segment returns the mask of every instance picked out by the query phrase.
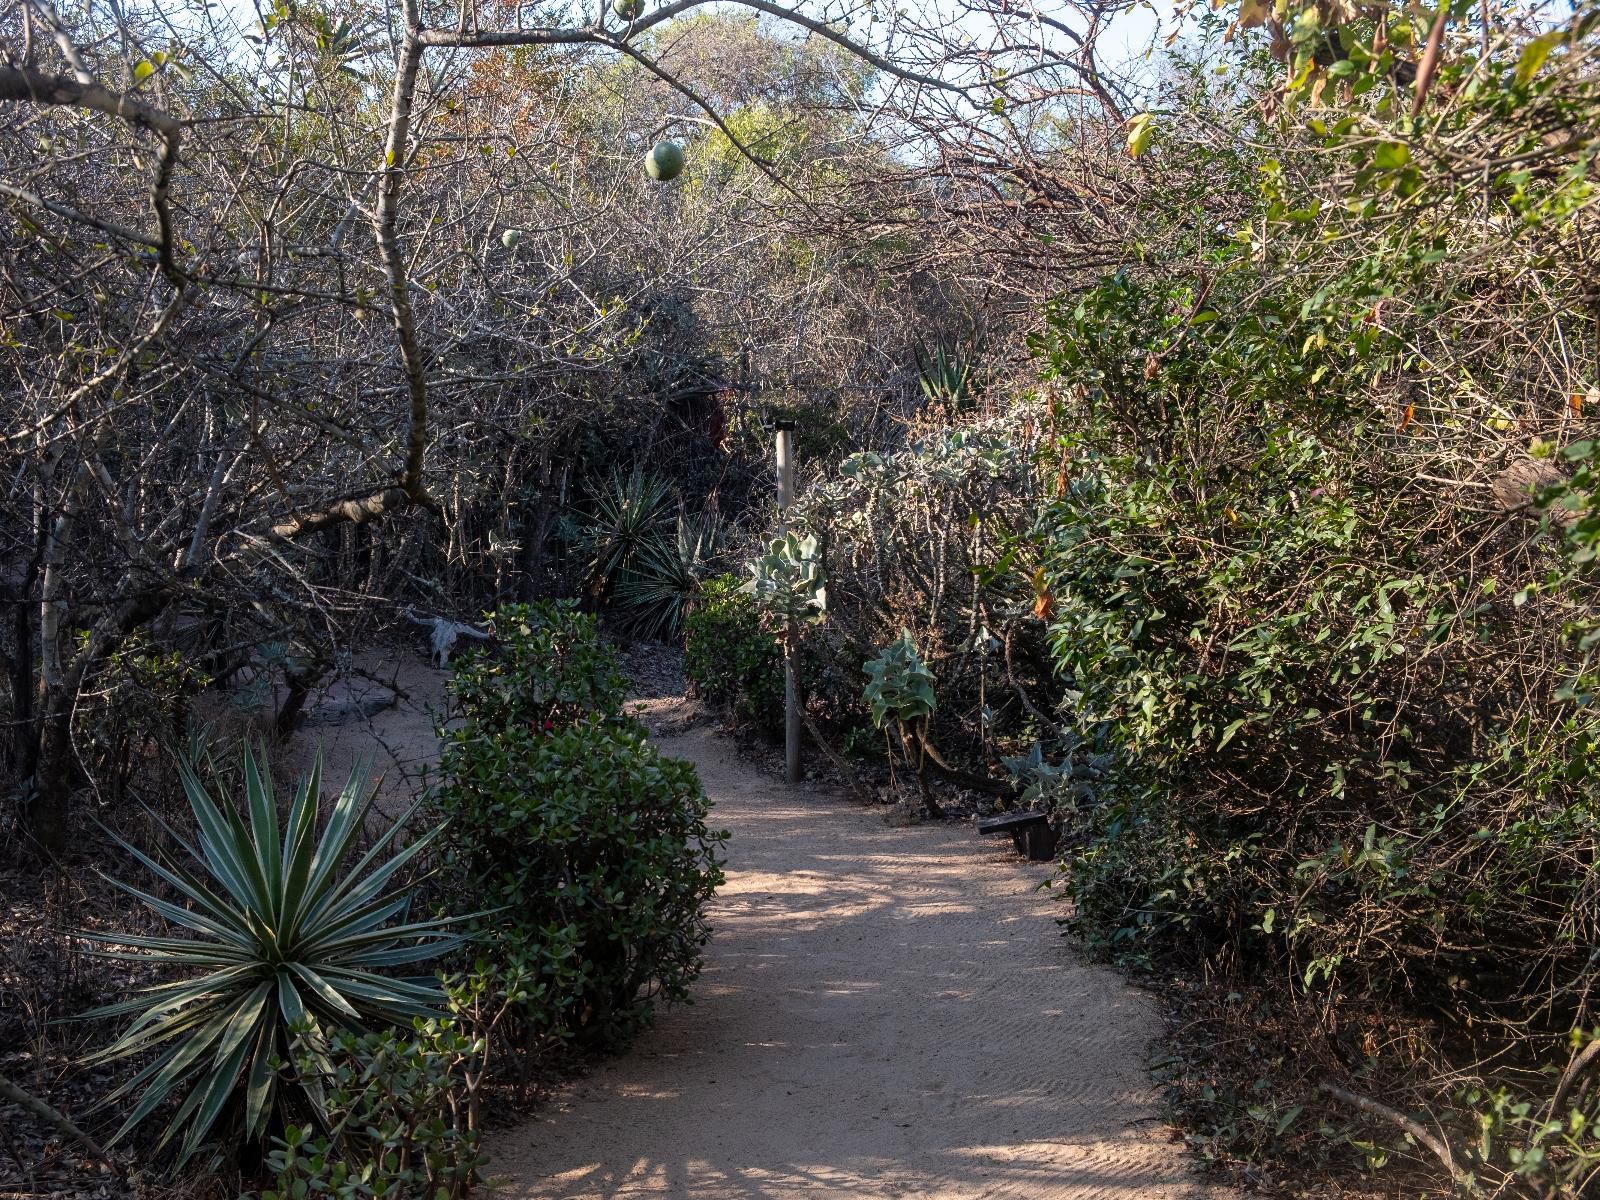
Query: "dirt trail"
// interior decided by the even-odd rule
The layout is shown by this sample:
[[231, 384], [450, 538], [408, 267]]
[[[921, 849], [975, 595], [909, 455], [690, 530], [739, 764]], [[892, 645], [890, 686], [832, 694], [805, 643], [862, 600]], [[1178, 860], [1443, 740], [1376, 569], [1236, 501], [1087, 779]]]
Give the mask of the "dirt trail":
[[727, 882], [714, 905], [715, 934], [693, 1006], [670, 1011], [632, 1051], [569, 1087], [546, 1113], [490, 1140], [488, 1174], [503, 1179], [507, 1196], [589, 1200], [658, 1197], [710, 1200], [776, 1200], [800, 1194], [956, 1200], [977, 1198], [1178, 1200], [1222, 1195], [1189, 1178], [1184, 1157], [1161, 1120], [1141, 1064], [1156, 1026], [1149, 1002], [1109, 971], [1084, 963], [1055, 931], [1060, 905], [1035, 888], [1046, 872], [962, 827], [890, 828], [878, 816], [821, 791], [791, 790], [761, 775], [705, 729], [662, 739], [664, 752], [694, 761], [715, 804], [714, 822], [733, 831]]

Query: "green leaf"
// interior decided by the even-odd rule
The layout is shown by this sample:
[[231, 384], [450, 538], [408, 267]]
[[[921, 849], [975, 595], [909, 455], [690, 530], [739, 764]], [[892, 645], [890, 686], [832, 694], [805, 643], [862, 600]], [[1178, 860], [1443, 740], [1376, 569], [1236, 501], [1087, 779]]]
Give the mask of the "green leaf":
[[1154, 115], [1146, 112], [1136, 115], [1128, 121], [1127, 147], [1129, 155], [1136, 158], [1144, 154], [1149, 147], [1154, 131]]
[[1410, 150], [1406, 145], [1394, 142], [1380, 144], [1374, 154], [1374, 165], [1380, 169], [1395, 170], [1406, 166], [1411, 160]]
[[1525, 87], [1533, 80], [1556, 46], [1560, 45], [1566, 38], [1566, 32], [1562, 30], [1553, 30], [1533, 39], [1524, 47], [1519, 56], [1515, 72], [1516, 86]]

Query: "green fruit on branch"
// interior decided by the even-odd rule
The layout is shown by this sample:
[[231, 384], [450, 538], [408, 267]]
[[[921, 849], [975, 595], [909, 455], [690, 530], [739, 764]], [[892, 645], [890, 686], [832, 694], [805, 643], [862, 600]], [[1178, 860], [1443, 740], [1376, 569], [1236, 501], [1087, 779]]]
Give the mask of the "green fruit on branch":
[[643, 0], [612, 0], [612, 10], [620, 19], [632, 22], [642, 15], [644, 8]]
[[506, 229], [501, 236], [502, 245], [507, 249], [511, 249], [518, 245], [523, 239], [523, 232], [517, 229]]
[[663, 182], [671, 180], [681, 173], [685, 164], [685, 157], [683, 149], [677, 142], [664, 140], [655, 144], [647, 155], [645, 163], [646, 171], [652, 179]]

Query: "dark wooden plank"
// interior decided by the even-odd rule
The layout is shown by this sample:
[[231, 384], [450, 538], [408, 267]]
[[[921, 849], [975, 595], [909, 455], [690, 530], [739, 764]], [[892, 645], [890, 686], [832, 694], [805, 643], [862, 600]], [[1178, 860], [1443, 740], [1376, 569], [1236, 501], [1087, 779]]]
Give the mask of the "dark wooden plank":
[[1047, 823], [1047, 817], [1041, 813], [1027, 811], [1023, 812], [1005, 813], [977, 819], [976, 830], [981, 834], [1010, 833], [1020, 833], [1031, 827]]

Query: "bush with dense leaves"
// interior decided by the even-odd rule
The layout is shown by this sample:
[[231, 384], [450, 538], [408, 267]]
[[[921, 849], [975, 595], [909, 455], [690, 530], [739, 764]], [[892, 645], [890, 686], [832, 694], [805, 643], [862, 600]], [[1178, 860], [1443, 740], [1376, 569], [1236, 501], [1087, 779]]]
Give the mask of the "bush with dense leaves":
[[569, 602], [506, 605], [495, 612], [491, 623], [499, 649], [496, 653], [474, 653], [461, 658], [448, 685], [457, 711], [477, 728], [489, 734], [517, 726], [564, 727], [595, 713], [618, 714], [627, 688], [614, 651], [599, 641], [596, 619]]
[[740, 580], [730, 574], [708, 581], [686, 621], [684, 671], [701, 698], [730, 710], [737, 717], [770, 732], [781, 727], [784, 689], [782, 654], [775, 637], [763, 628], [761, 616], [751, 595], [740, 590]]
[[[1418, 123], [1395, 106], [1386, 67], [1356, 49], [1414, 33], [1410, 12], [1379, 8], [1342, 22], [1339, 84], [1309, 91], [1321, 69], [1307, 41], [1319, 10], [1306, 9], [1278, 64], [1251, 38], [1229, 50], [1230, 89], [1175, 94], [1171, 116], [1134, 131], [1163, 177], [1168, 226], [1154, 209], [1143, 261], [1062, 299], [1037, 342], [1054, 398], [1059, 489], [1034, 531], [1050, 594], [1052, 648], [1068, 690], [1062, 716], [1109, 765], [1063, 874], [1080, 933], [1124, 961], [1200, 963], [1243, 984], [1294, 988], [1321, 1017], [1293, 1052], [1316, 1069], [1438, 1124], [1458, 1178], [1528, 1195], [1578, 1196], [1600, 1167], [1599, 1088], [1578, 1057], [1592, 1043], [1600, 914], [1592, 867], [1600, 853], [1600, 718], [1592, 688], [1599, 594], [1584, 555], [1598, 364], [1591, 274], [1576, 265], [1596, 230], [1596, 193], [1572, 146], [1550, 133], [1595, 119], [1598, 7], [1540, 43], [1495, 45], [1505, 70], [1477, 71], [1477, 40], [1447, 40], [1438, 112]], [[1256, 98], [1265, 92], [1291, 112], [1309, 96], [1337, 106], [1262, 126]], [[1393, 1130], [1366, 1161], [1389, 1157]], [[1217, 139], [1225, 115], [1242, 137]]]
[[321, 1119], [317, 1124], [290, 1124], [275, 1139], [266, 1161], [272, 1185], [259, 1193], [259, 1200], [459, 1200], [474, 1184], [479, 1155], [475, 1114], [463, 1101], [466, 1069], [481, 1053], [482, 1045], [445, 1022], [424, 1021], [409, 1034], [344, 1032], [330, 1039], [314, 1029], [301, 1030], [295, 1044], [294, 1070], [304, 1089], [316, 1095]]
[[456, 684], [463, 720], [442, 732], [444, 748], [431, 803], [436, 816], [449, 822], [444, 838], [448, 871], [458, 892], [492, 914], [479, 925], [476, 952], [514, 984], [527, 1046], [569, 1041], [602, 1048], [620, 1045], [651, 1020], [657, 1001], [684, 1001], [710, 934], [704, 910], [722, 879], [719, 850], [726, 837], [706, 826], [709, 805], [692, 764], [664, 757], [647, 743], [644, 728], [620, 712], [621, 688], [614, 655], [596, 639], [591, 619], [548, 604], [496, 614], [502, 653], [465, 660]]

